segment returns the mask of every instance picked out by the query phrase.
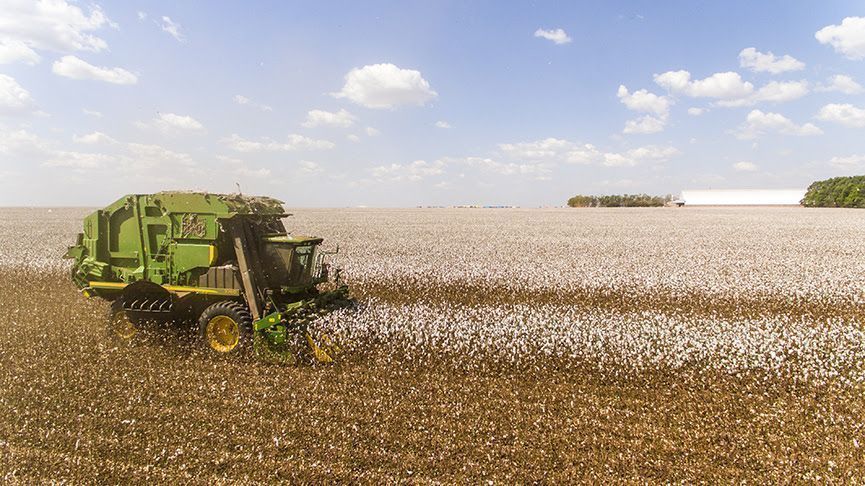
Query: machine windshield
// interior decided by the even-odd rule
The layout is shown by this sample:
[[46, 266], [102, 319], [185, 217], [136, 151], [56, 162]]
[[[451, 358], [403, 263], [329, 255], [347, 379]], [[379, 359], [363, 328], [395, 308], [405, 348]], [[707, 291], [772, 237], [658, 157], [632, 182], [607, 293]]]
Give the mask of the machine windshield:
[[309, 282], [315, 245], [299, 245], [269, 242], [264, 245], [264, 260], [263, 264], [265, 276], [273, 287], [302, 285]]

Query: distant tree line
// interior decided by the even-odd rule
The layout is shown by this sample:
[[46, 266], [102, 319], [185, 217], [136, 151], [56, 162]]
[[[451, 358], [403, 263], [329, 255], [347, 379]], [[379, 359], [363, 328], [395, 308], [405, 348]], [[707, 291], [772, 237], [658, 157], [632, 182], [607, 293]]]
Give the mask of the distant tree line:
[[865, 207], [865, 176], [852, 176], [848, 177], [837, 177], [814, 182], [810, 185], [801, 203], [804, 207], [830, 207], [861, 208]]
[[673, 195], [659, 196], [652, 196], [645, 194], [626, 194], [622, 195], [613, 195], [595, 196], [577, 195], [569, 199], [567, 203], [569, 207], [656, 207], [663, 206], [673, 200]]

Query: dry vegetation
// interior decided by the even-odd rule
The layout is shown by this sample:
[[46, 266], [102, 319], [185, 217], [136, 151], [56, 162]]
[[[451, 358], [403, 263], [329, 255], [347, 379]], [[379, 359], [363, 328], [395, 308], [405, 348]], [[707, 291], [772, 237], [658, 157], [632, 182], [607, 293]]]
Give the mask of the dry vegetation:
[[161, 332], [133, 349], [115, 348], [102, 332], [103, 302], [83, 300], [72, 287], [60, 254], [78, 230], [84, 210], [0, 210], [0, 447], [0, 479], [13, 482], [72, 481], [244, 482], [354, 480], [365, 482], [511, 482], [621, 479], [639, 481], [861, 481], [865, 476], [865, 222], [859, 213], [840, 210], [687, 208], [631, 210], [302, 210], [287, 223], [299, 233], [319, 234], [342, 247], [339, 261], [362, 306], [327, 317], [319, 326], [340, 331], [351, 350], [341, 364], [329, 367], [283, 367], [252, 362], [214, 362], [198, 355], [183, 332]]

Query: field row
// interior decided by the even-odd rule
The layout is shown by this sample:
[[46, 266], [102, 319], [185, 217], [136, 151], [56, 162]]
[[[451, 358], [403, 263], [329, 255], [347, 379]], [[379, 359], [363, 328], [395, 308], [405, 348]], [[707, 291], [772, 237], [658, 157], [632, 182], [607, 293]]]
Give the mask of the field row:
[[[301, 209], [285, 223], [291, 233], [324, 236], [326, 246], [341, 248], [335, 262], [345, 268], [344, 279], [358, 288], [385, 282], [411, 292], [425, 292], [440, 286], [467, 284], [524, 293], [577, 293], [587, 289], [638, 291], [644, 293], [700, 295], [736, 298], [810, 299], [820, 302], [861, 305], [865, 300], [865, 218], [844, 210], [786, 208], [649, 209], [612, 209], [562, 210], [323, 210]], [[65, 271], [69, 264], [60, 257], [79, 231], [86, 209], [7, 209], [0, 209], [0, 268], [22, 267]]]
[[705, 316], [677, 316], [651, 311], [584, 310], [579, 308], [547, 304], [481, 305], [468, 306], [412, 304], [394, 305], [372, 299], [364, 302], [358, 310], [336, 313], [319, 322], [322, 329], [337, 333], [358, 357], [391, 353], [395, 361], [446, 363], [462, 369], [515, 368], [550, 366], [560, 369], [590, 366], [603, 375], [617, 376], [659, 370], [711, 373], [719, 372], [737, 376], [751, 374], [790, 382], [857, 386], [865, 384], [865, 328], [861, 322], [838, 319], [814, 321], [798, 317], [779, 316], [754, 319], [733, 319]]

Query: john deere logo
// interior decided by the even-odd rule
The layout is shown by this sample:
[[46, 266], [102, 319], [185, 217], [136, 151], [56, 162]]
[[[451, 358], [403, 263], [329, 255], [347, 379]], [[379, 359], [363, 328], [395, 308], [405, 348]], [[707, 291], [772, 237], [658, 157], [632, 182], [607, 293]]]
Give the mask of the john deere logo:
[[184, 237], [196, 237], [203, 238], [206, 234], [205, 222], [199, 219], [197, 214], [191, 213], [183, 216], [181, 223], [181, 235]]

